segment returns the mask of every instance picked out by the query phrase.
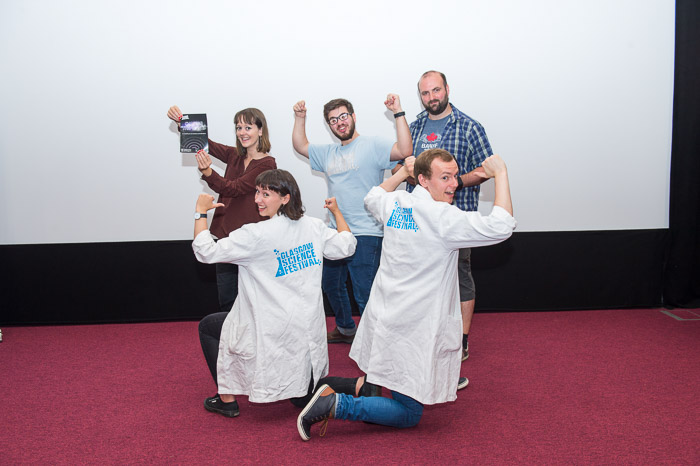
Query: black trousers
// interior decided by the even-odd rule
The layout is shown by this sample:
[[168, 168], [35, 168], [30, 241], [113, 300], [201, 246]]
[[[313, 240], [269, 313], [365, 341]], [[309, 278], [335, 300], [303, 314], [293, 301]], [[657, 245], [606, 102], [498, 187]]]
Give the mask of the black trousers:
[[[207, 316], [202, 319], [199, 324], [199, 334], [200, 342], [205, 359], [215, 384], [218, 385], [217, 378], [217, 364], [219, 344], [223, 324], [229, 312], [219, 312]], [[318, 386], [328, 384], [334, 391], [354, 396], [357, 380], [357, 378], [326, 377], [318, 380]], [[312, 374], [307, 396], [289, 399], [296, 406], [302, 408], [309, 402], [315, 390], [316, 385]]]

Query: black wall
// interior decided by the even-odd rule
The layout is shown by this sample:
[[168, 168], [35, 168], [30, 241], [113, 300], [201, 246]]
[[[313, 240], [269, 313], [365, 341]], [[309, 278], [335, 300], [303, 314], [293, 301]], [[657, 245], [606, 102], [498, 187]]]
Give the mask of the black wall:
[[668, 256], [665, 269], [664, 299], [669, 305], [687, 307], [700, 307], [700, 85], [700, 2], [693, 0], [677, 0], [676, 5], [676, 24], [672, 156], [670, 183], [669, 227], [670, 233]]
[[[0, 246], [0, 261], [3, 265], [1, 324], [53, 324], [146, 321], [196, 319], [218, 310], [214, 266], [198, 264], [194, 257], [190, 241], [168, 241], [164, 242], [137, 242]], [[668, 234], [667, 230], [632, 230], [624, 231], [517, 233], [503, 244], [473, 250], [473, 270], [477, 288], [477, 310], [503, 310], [516, 311], [650, 307], [662, 305], [662, 276], [664, 252]], [[441, 278], [426, 276], [426, 280]]]

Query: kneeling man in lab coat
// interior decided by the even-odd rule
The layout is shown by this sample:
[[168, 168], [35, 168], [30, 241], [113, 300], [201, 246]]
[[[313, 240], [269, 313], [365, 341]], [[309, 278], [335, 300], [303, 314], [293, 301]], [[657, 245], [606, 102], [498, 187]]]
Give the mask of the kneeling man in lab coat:
[[[495, 198], [493, 210], [487, 217], [475, 212], [467, 212], [451, 205], [457, 188], [458, 164], [450, 153], [441, 149], [431, 149], [414, 158], [409, 156], [404, 167], [369, 192], [364, 200], [367, 210], [384, 225], [384, 240], [379, 269], [372, 286], [370, 296], [349, 355], [366, 375], [366, 382], [390, 389], [392, 398], [355, 396], [336, 392], [327, 385], [321, 386], [298, 417], [297, 428], [303, 440], [310, 440], [311, 425], [323, 421], [321, 435], [325, 434], [328, 419], [361, 420], [377, 424], [403, 428], [415, 426], [422, 416], [423, 405], [455, 401], [460, 368], [462, 329], [456, 264], [460, 248], [486, 246], [499, 243], [510, 237], [515, 227], [506, 165], [497, 154], [487, 158], [482, 165], [487, 176], [495, 180]], [[412, 193], [394, 190], [411, 174], [419, 184]]]

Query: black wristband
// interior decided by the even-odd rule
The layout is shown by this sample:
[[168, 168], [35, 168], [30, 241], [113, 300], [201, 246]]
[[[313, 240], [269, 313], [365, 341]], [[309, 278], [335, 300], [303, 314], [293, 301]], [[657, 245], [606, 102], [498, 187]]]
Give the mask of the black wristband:
[[458, 187], [457, 185], [457, 190], [460, 190], [464, 188], [464, 184], [462, 180], [461, 175], [458, 175], [457, 177]]
[[394, 116], [395, 119], [400, 117], [405, 116], [405, 112], [403, 111], [397, 113], [395, 113]]

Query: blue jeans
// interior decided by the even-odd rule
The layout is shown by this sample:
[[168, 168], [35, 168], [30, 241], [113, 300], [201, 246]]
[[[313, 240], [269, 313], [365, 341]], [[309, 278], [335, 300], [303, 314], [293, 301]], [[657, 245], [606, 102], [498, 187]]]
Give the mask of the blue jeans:
[[328, 299], [335, 316], [336, 325], [342, 333], [349, 335], [354, 334], [356, 326], [352, 318], [352, 310], [346, 284], [349, 272], [353, 290], [353, 294], [361, 316], [365, 308], [373, 281], [379, 266], [383, 237], [367, 236], [356, 236], [357, 242], [355, 253], [350, 257], [339, 260], [330, 260], [324, 259], [323, 268], [322, 288]]
[[422, 417], [423, 405], [414, 399], [397, 392], [391, 391], [393, 399], [381, 397], [355, 397], [340, 393], [336, 393], [336, 404], [335, 419], [360, 420], [377, 424], [401, 428], [406, 428], [416, 426]]

